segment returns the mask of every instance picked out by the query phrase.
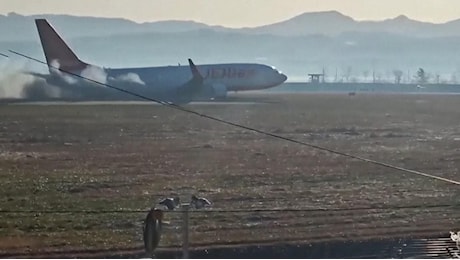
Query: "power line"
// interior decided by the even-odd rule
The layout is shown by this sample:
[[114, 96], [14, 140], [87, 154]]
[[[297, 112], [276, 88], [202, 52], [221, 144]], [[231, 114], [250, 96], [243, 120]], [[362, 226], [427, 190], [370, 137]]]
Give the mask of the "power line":
[[224, 124], [251, 131], [264, 135], [276, 138], [282, 140], [298, 144], [323, 151], [357, 160], [376, 165], [400, 171], [447, 182], [453, 184], [460, 185], [460, 182], [446, 178], [426, 173], [397, 166], [391, 164], [370, 159], [334, 150], [320, 146], [286, 137], [243, 125], [235, 123], [211, 116], [189, 109], [183, 107], [179, 105], [144, 96], [133, 92], [104, 83], [67, 71], [32, 57], [17, 52], [12, 50], [8, 50], [15, 54], [48, 66], [49, 67], [71, 75], [94, 83], [99, 85], [108, 87], [127, 94], [146, 100], [154, 102], [188, 113]]

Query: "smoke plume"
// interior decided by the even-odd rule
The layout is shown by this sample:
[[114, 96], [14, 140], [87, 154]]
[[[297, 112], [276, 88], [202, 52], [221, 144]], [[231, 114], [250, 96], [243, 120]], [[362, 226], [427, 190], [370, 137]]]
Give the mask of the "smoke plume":
[[104, 69], [96, 66], [88, 65], [81, 73], [80, 75], [84, 78], [92, 80], [103, 84], [107, 84], [107, 74]]
[[145, 82], [141, 80], [140, 76], [138, 74], [130, 72], [131, 73], [129, 73], [116, 77], [116, 80], [130, 82], [140, 84], [145, 86]]
[[[66, 100], [77, 100], [81, 101], [88, 100], [139, 100], [129, 95], [107, 88], [93, 82], [78, 78], [59, 70], [60, 65], [58, 61], [51, 62], [50, 74], [46, 73], [31, 73], [27, 71], [35, 71], [36, 69], [28, 69], [26, 64], [19, 64], [8, 61], [0, 64], [0, 98], [18, 98], [36, 101], [42, 101], [55, 99]], [[107, 84], [108, 79], [106, 71], [102, 68], [94, 66], [89, 66], [79, 73], [83, 77], [105, 84]], [[110, 84], [116, 84], [121, 83], [120, 86], [124, 86], [128, 82], [134, 83], [139, 86], [146, 85], [135, 72], [119, 76], [115, 79], [111, 78]], [[132, 91], [141, 91], [142, 89], [133, 86]]]
[[77, 79], [73, 76], [69, 74], [63, 72], [59, 70], [60, 66], [60, 64], [58, 60], [52, 60], [50, 64], [50, 73], [53, 73], [57, 75], [62, 79], [69, 84], [73, 84], [77, 83]]

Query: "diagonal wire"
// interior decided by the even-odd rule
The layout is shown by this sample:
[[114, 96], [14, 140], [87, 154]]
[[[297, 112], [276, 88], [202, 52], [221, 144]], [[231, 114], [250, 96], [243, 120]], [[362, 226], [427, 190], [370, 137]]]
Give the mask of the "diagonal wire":
[[460, 182], [446, 178], [414, 170], [408, 169], [383, 162], [378, 161], [347, 153], [338, 151], [313, 144], [297, 140], [268, 132], [247, 126], [235, 123], [211, 116], [189, 109], [183, 107], [179, 105], [144, 96], [130, 91], [97, 81], [62, 69], [35, 58], [20, 53], [12, 50], [8, 50], [15, 54], [48, 66], [49, 67], [79, 78], [92, 82], [99, 85], [108, 87], [127, 94], [146, 100], [154, 102], [188, 113], [228, 125], [244, 129], [275, 138], [297, 144], [328, 152], [334, 154], [376, 165], [408, 173], [416, 174], [417, 175], [446, 182], [460, 186]]

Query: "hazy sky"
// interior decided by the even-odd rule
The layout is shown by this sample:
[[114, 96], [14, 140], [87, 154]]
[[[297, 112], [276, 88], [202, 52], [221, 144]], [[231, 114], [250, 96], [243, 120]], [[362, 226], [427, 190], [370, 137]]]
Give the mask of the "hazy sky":
[[395, 17], [402, 14], [417, 20], [439, 23], [460, 18], [460, 0], [0, 0], [0, 14], [6, 14], [12, 12], [23, 14], [37, 14], [50, 13], [108, 17], [122, 17], [139, 22], [176, 19], [177, 20], [192, 20], [213, 25], [220, 25], [231, 27], [257, 26], [285, 20], [304, 12], [335, 10], [359, 20], [381, 20]]

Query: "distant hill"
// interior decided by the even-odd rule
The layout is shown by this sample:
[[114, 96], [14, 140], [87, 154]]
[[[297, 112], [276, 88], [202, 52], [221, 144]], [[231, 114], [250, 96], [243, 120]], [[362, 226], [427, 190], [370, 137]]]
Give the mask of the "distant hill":
[[174, 33], [204, 29], [224, 29], [223, 27], [215, 26], [209, 26], [205, 24], [189, 21], [164, 21], [148, 23], [137, 23], [129, 20], [118, 18], [108, 18], [88, 17], [64, 15], [37, 15], [25, 16], [14, 13], [11, 13], [5, 16], [0, 15], [0, 27], [1, 41], [16, 41], [31, 40], [37, 37], [36, 27], [35, 29], [34, 19], [41, 18], [47, 19], [57, 30], [68, 38], [74, 38], [92, 36], [104, 36], [120, 34], [129, 34], [153, 32], [165, 32]]
[[48, 15], [50, 14], [26, 16], [14, 13], [6, 15], [0, 15], [0, 29], [1, 41], [33, 40], [36, 36], [34, 18], [46, 18], [60, 31], [68, 37], [101, 36], [120, 34], [164, 32], [173, 33], [207, 29], [222, 32], [234, 32], [256, 34], [267, 34], [281, 36], [302, 36], [316, 34], [334, 36], [350, 32], [381, 32], [406, 35], [417, 37], [437, 37], [460, 36], [460, 19], [440, 24], [429, 23], [412, 20], [402, 15], [395, 18], [382, 21], [357, 21], [336, 11], [305, 13], [282, 22], [251, 28], [232, 29], [219, 26], [212, 26], [192, 21], [164, 21], [145, 23], [137, 23], [129, 20], [117, 18], [104, 18], [63, 15]]
[[422, 22], [410, 19], [403, 15], [394, 18], [381, 21], [357, 21], [352, 18], [335, 11], [328, 12], [305, 13], [282, 22], [259, 27], [246, 29], [245, 32], [256, 33], [263, 33], [276, 35], [293, 36], [313, 34], [323, 34], [332, 36], [350, 32], [369, 32], [376, 33], [381, 32], [405, 35], [416, 37], [437, 37], [460, 36], [460, 19], [441, 24], [437, 24]]
[[[257, 62], [276, 66], [288, 75], [290, 80], [297, 79], [306, 80], [306, 74], [320, 72], [324, 69], [330, 79], [339, 80], [351, 80], [355, 78], [369, 78], [375, 70], [375, 77], [389, 80], [393, 80], [393, 71], [397, 69], [404, 72], [403, 78], [410, 80], [418, 68], [423, 67], [433, 78], [440, 73], [442, 82], [460, 78], [460, 20], [439, 24], [420, 22], [401, 16], [383, 21], [358, 21], [334, 11], [330, 12], [306, 13], [285, 21], [261, 27], [234, 29], [187, 21], [165, 21], [139, 24], [125, 19], [84, 17], [61, 15], [44, 15], [24, 16], [12, 13], [6, 16], [0, 16], [0, 52], [6, 53], [8, 49], [14, 49], [39, 58], [43, 56], [34, 22], [36, 18], [47, 18], [83, 61], [110, 67], [173, 65], [187, 62], [187, 58], [193, 58], [197, 64], [221, 62]], [[0, 63], [6, 60], [0, 58]]]

